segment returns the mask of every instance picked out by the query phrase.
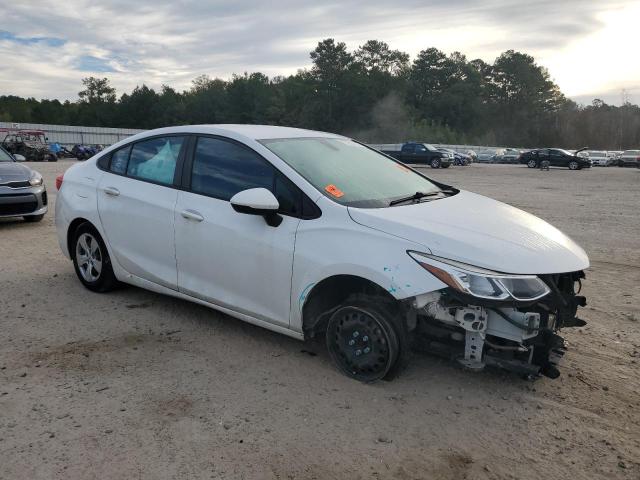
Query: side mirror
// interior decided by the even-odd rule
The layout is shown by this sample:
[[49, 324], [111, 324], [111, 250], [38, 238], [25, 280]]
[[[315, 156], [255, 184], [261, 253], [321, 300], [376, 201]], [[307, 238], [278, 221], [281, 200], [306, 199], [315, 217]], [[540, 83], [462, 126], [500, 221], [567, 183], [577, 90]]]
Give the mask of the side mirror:
[[26, 159], [23, 155], [18, 154], [14, 154], [13, 156], [15, 160], [19, 162], [23, 162], [27, 160]]
[[254, 188], [242, 191], [234, 195], [230, 200], [230, 202], [234, 210], [240, 213], [255, 215], [260, 215], [264, 217], [266, 222], [269, 226], [275, 227], [279, 226], [282, 221], [282, 217], [277, 213], [279, 208], [279, 203], [275, 196], [268, 190], [264, 188]]

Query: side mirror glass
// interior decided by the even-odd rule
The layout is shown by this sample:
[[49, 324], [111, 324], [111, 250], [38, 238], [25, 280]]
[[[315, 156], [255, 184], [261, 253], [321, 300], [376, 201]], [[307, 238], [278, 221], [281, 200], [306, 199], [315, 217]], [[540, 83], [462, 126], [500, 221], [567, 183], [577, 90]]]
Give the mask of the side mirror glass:
[[277, 213], [279, 209], [279, 203], [275, 196], [268, 190], [264, 188], [253, 188], [236, 193], [230, 200], [230, 202], [235, 211], [240, 213], [263, 216], [268, 225], [276, 227], [282, 222], [282, 217]]
[[27, 160], [26, 159], [23, 155], [18, 154], [14, 154], [14, 159], [19, 162], [23, 162]]

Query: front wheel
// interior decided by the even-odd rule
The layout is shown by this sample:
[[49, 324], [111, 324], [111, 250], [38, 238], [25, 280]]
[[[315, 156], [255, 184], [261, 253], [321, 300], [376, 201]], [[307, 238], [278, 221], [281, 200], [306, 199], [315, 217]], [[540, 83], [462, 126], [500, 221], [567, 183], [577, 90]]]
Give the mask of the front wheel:
[[441, 164], [441, 163], [440, 159], [435, 158], [437, 159], [432, 159], [430, 164], [431, 168], [436, 168], [434, 169], [440, 168]]
[[537, 162], [534, 160], [532, 159], [527, 162], [528, 169], [529, 168], [536, 168], [537, 166]]
[[580, 168], [578, 162], [576, 161], [571, 161], [569, 164], [569, 169], [572, 170], [578, 170]]
[[114, 289], [118, 283], [113, 271], [109, 255], [105, 244], [101, 237], [95, 228], [88, 223], [84, 223], [77, 228], [74, 237], [73, 248], [72, 252], [74, 267], [77, 275], [82, 284], [90, 290], [97, 292], [107, 292]]
[[382, 379], [390, 379], [400, 368], [408, 350], [408, 343], [402, 326], [398, 324], [398, 315], [394, 315], [385, 305], [384, 300], [376, 297], [361, 298], [353, 296], [347, 299], [331, 316], [328, 322], [326, 334], [326, 341], [329, 354], [336, 365], [345, 375], [363, 382], [372, 382]]

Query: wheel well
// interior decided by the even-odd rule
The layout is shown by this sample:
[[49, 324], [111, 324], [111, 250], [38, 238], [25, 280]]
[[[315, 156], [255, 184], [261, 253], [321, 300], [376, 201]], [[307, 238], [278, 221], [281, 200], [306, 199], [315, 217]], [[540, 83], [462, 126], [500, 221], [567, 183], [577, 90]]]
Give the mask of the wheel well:
[[315, 285], [308, 295], [302, 310], [302, 326], [305, 337], [313, 337], [317, 333], [323, 331], [332, 310], [353, 294], [365, 294], [379, 296], [388, 301], [398, 302], [388, 291], [371, 281], [361, 277], [349, 275], [336, 275], [325, 279]]
[[92, 225], [89, 221], [83, 218], [76, 218], [70, 223], [67, 233], [67, 245], [69, 253], [72, 259], [74, 258], [74, 249], [72, 248], [73, 236], [76, 230], [80, 225], [84, 223], [88, 223]]

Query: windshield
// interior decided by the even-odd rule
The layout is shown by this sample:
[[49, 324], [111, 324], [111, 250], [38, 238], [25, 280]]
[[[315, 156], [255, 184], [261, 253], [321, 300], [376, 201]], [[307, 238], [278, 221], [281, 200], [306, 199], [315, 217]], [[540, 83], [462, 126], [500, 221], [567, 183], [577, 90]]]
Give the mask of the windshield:
[[606, 152], [602, 151], [589, 151], [588, 154], [589, 156], [598, 157], [604, 157], [606, 156]]
[[0, 162], [12, 162], [13, 160], [11, 156], [2, 148], [0, 148]]
[[290, 139], [268, 139], [260, 142], [290, 166], [326, 196], [343, 205], [356, 207], [371, 208], [387, 207], [392, 200], [412, 195], [417, 192], [426, 193], [440, 192], [440, 188], [424, 177], [381, 154], [348, 139], [330, 138], [294, 138]]

